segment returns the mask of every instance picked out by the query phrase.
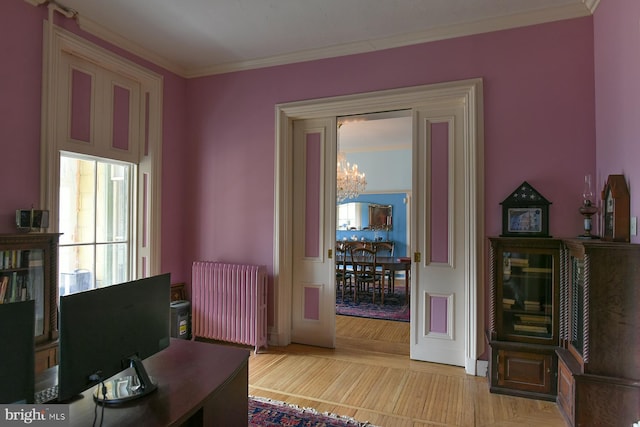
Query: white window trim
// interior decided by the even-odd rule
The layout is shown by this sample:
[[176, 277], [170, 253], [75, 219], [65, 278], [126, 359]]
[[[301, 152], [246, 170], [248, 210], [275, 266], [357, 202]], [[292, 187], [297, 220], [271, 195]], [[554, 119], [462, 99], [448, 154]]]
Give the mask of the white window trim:
[[[131, 280], [137, 273], [135, 269], [136, 251], [136, 227], [133, 223], [128, 225], [125, 241], [114, 239], [110, 241], [99, 241], [96, 237], [96, 225], [94, 222], [93, 227], [93, 238], [91, 242], [71, 242], [63, 243], [64, 239], [60, 239], [59, 248], [62, 249], [68, 247], [85, 247], [89, 246], [93, 248], [93, 263], [91, 268], [86, 267], [94, 273], [92, 278], [94, 287], [98, 284], [97, 278], [98, 272], [95, 255], [98, 247], [107, 244], [126, 243], [129, 251], [129, 260], [127, 272], [127, 280]], [[131, 196], [137, 190], [137, 165], [119, 160], [109, 159], [74, 152], [60, 151], [60, 158], [64, 157], [79, 160], [114, 165], [121, 164], [131, 168], [128, 178], [130, 180], [127, 186], [127, 191]], [[130, 201], [127, 214], [130, 220], [136, 219], [137, 197], [135, 194]], [[96, 179], [97, 167], [94, 163], [94, 184]], [[94, 207], [96, 202], [97, 192], [94, 192]], [[120, 283], [121, 282], [106, 282], [108, 285]], [[59, 269], [58, 274], [66, 273]], [[59, 253], [59, 266], [61, 261], [61, 257]], [[60, 225], [58, 221], [55, 225]]]
[[55, 107], [58, 101], [56, 83], [60, 74], [63, 53], [73, 55], [125, 76], [140, 83], [142, 90], [142, 103], [148, 95], [148, 145], [141, 144], [137, 178], [138, 204], [136, 208], [137, 234], [132, 248], [136, 254], [135, 264], [137, 271], [134, 278], [144, 277], [161, 273], [161, 207], [162, 123], [162, 95], [163, 77], [148, 70], [57, 26], [51, 24], [53, 15], [50, 13], [48, 22], [44, 22], [43, 61], [43, 79], [41, 127], [41, 195], [40, 206], [50, 211], [50, 228], [52, 232], [58, 232], [59, 184], [59, 153], [61, 149], [56, 138], [56, 128]]

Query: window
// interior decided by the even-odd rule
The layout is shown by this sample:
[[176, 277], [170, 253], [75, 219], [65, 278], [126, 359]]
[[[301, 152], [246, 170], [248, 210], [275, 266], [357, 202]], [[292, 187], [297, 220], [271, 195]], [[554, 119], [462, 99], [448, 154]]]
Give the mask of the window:
[[160, 273], [162, 126], [162, 76], [99, 47], [61, 28], [52, 26], [47, 34], [53, 38], [44, 48], [43, 101], [44, 135], [42, 146], [42, 187], [41, 208], [50, 210], [50, 232], [61, 232], [59, 255], [59, 286], [62, 295], [80, 290], [111, 285]]
[[342, 230], [361, 229], [361, 218], [362, 214], [361, 209], [361, 203], [344, 203], [337, 206], [338, 211], [337, 216], [337, 222], [338, 226], [337, 229]]
[[135, 206], [135, 191], [132, 185], [132, 178], [135, 165], [99, 158], [63, 153], [60, 157], [59, 230], [61, 232], [59, 253], [60, 295], [129, 281], [135, 266], [133, 239], [136, 223], [132, 218], [132, 206]]

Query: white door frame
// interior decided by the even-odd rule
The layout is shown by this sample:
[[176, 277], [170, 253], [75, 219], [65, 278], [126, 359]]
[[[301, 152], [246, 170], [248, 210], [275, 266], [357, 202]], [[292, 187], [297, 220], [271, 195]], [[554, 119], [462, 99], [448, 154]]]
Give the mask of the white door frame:
[[[420, 105], [428, 105], [431, 100], [453, 97], [462, 98], [466, 104], [464, 129], [465, 137], [465, 149], [467, 153], [471, 179], [465, 183], [466, 192], [465, 211], [465, 234], [469, 244], [465, 259], [466, 270], [465, 287], [467, 316], [465, 323], [465, 369], [468, 374], [478, 375], [477, 356], [485, 350], [482, 329], [484, 314], [483, 280], [484, 274], [484, 240], [483, 99], [481, 78], [466, 80], [359, 94], [295, 102], [276, 105], [275, 207], [274, 216], [274, 324], [270, 331], [270, 344], [281, 346], [288, 345], [291, 341], [292, 267], [292, 202], [293, 192], [292, 121], [298, 119], [308, 119], [370, 113], [380, 111], [410, 109]], [[415, 252], [413, 241], [409, 252]]]

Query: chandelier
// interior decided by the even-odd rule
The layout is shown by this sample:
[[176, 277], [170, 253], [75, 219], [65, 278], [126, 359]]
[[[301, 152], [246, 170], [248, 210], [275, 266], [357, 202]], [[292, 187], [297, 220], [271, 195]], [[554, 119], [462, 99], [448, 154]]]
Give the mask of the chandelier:
[[346, 161], [346, 158], [343, 152], [338, 152], [337, 159], [337, 189], [336, 194], [337, 202], [341, 202], [348, 198], [354, 198], [356, 197], [365, 190], [366, 184], [365, 174], [358, 171], [358, 167], [356, 164], [352, 165]]

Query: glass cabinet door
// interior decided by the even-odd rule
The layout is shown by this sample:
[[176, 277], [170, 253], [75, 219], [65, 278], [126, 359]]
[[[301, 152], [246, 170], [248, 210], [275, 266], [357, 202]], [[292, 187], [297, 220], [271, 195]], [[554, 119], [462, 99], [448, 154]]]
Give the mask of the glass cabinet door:
[[515, 339], [519, 337], [535, 339], [553, 339], [553, 317], [554, 309], [553, 305], [554, 281], [554, 257], [551, 253], [502, 251], [501, 255], [502, 265], [502, 282], [501, 291], [502, 314], [500, 327], [503, 335]]
[[20, 301], [35, 300], [35, 337], [45, 334], [45, 294], [44, 271], [44, 250], [40, 249], [17, 250], [0, 250], [0, 303], [6, 304]]

